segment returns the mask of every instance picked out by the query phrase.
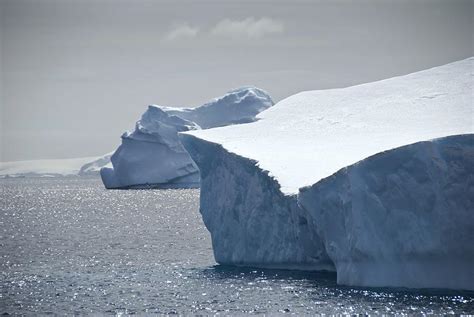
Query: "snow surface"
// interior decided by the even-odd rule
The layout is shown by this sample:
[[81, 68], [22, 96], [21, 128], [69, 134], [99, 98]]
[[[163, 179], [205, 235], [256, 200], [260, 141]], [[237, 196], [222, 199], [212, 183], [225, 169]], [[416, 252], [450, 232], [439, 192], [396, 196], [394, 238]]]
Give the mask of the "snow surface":
[[284, 193], [295, 195], [300, 187], [310, 185], [334, 173], [340, 169], [382, 151], [425, 140], [456, 134], [470, 133], [474, 132], [473, 81], [473, 57], [465, 60], [407, 75], [347, 88], [304, 92], [288, 97], [257, 116], [259, 120], [251, 124], [224, 127], [215, 129], [193, 131], [188, 133], [201, 139], [223, 145], [226, 150], [258, 161], [259, 167], [270, 172], [279, 182]]
[[252, 266], [309, 269], [330, 269], [328, 258], [336, 270], [340, 284], [367, 286], [397, 286], [423, 288], [473, 289], [474, 246], [472, 242], [474, 231], [474, 189], [472, 181], [474, 177], [473, 58], [420, 72], [372, 83], [341, 89], [305, 92], [289, 97], [257, 116], [260, 120], [250, 124], [180, 133], [181, 140], [201, 170], [201, 212], [205, 223], [211, 234], [216, 261], [220, 263]]
[[255, 121], [257, 115], [261, 112], [272, 106], [273, 102], [270, 96], [264, 91], [255, 87], [242, 87], [230, 91], [223, 96], [212, 100], [201, 106], [193, 108], [183, 108], [161, 107], [166, 113], [194, 122], [203, 129], [205, 129], [236, 124], [247, 123]]
[[61, 159], [30, 160], [26, 161], [0, 162], [0, 177], [50, 177], [65, 176], [78, 175], [81, 169], [84, 165], [96, 160], [96, 157], [83, 157], [85, 158]]
[[199, 107], [193, 108], [175, 108], [150, 105], [137, 123], [134, 131], [125, 133], [122, 137], [122, 143], [111, 158], [112, 166], [101, 169], [102, 180], [106, 188], [131, 188], [154, 187], [164, 188], [195, 187], [199, 186], [199, 170], [179, 140], [177, 132], [186, 131], [232, 124], [252, 122], [258, 113], [273, 105], [271, 98], [263, 91], [254, 87], [244, 87], [234, 90]]

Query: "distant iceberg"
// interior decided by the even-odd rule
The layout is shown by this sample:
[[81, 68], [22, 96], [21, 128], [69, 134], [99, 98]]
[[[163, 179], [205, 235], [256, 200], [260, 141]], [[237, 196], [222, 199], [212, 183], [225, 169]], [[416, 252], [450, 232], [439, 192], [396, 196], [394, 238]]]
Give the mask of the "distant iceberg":
[[268, 94], [262, 90], [254, 87], [243, 87], [232, 91], [199, 107], [193, 108], [175, 108], [150, 105], [137, 123], [134, 132], [127, 132], [122, 135], [122, 143], [111, 157], [112, 166], [102, 168], [100, 172], [105, 188], [182, 188], [199, 186], [199, 172], [198, 168], [182, 145], [178, 137], [178, 132], [203, 129], [241, 123], [254, 122], [257, 114], [273, 105], [273, 102]]
[[347, 285], [425, 288], [474, 289], [473, 271], [474, 263], [474, 155], [473, 57], [465, 60], [407, 75], [347, 88], [303, 92], [287, 98], [257, 116], [257, 121], [250, 124], [184, 132], [179, 134], [183, 144], [199, 167], [201, 174], [200, 210], [205, 224], [211, 234], [215, 258], [218, 263], [262, 267], [336, 270], [338, 283]]
[[101, 168], [109, 163], [107, 157], [82, 157], [84, 158], [60, 159], [50, 159], [34, 160], [5, 162], [0, 162], [0, 178], [17, 177], [71, 177], [97, 175], [99, 173], [97, 168]]
[[112, 154], [113, 153], [108, 153], [91, 161], [87, 163], [82, 166], [81, 167], [78, 173], [79, 176], [92, 176], [99, 175], [101, 169], [105, 167], [110, 167], [111, 165], [110, 159]]

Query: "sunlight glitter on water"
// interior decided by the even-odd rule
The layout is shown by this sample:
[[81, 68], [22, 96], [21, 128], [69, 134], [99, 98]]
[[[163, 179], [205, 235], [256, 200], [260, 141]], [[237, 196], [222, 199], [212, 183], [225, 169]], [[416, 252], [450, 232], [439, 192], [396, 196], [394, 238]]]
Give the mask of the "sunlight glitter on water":
[[106, 191], [98, 179], [31, 179], [1, 180], [0, 231], [1, 255], [1, 278], [0, 313], [19, 313], [32, 315], [38, 313], [113, 313], [118, 315], [133, 313], [227, 314], [246, 313], [289, 314], [340, 313], [474, 313], [474, 294], [470, 292], [427, 291], [351, 288], [336, 285], [336, 275], [331, 273], [302, 272], [219, 266], [214, 262], [209, 234], [203, 225], [199, 212], [199, 189]]

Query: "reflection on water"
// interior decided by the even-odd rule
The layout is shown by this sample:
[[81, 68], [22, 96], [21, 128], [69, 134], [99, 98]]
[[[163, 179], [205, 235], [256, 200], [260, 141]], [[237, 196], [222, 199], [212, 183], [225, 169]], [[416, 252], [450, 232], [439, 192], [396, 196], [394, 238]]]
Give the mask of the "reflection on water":
[[[246, 301], [252, 301], [252, 297], [261, 291], [265, 294], [269, 291], [273, 292], [273, 301], [268, 301], [262, 312], [272, 309], [271, 303], [281, 311], [293, 311], [299, 313], [303, 312], [340, 313], [429, 313], [468, 311], [472, 312], [474, 303], [473, 292], [441, 290], [425, 290], [374, 288], [357, 288], [336, 285], [336, 274], [332, 272], [310, 272], [260, 269], [256, 268], [242, 268], [218, 265], [201, 271], [198, 276], [213, 281], [213, 283], [233, 286], [237, 292], [244, 290], [251, 291]], [[268, 298], [264, 294], [261, 298]]]
[[90, 312], [125, 313], [248, 313], [292, 313], [296, 314], [333, 313], [474, 313], [474, 294], [470, 292], [429, 291], [425, 290], [351, 288], [336, 285], [336, 275], [332, 273], [305, 272], [232, 267], [216, 265], [213, 259], [209, 235], [202, 223], [198, 210], [199, 191], [195, 189], [171, 190], [106, 191], [97, 179], [18, 179], [0, 181], [0, 203], [1, 284], [0, 313], [86, 313]]

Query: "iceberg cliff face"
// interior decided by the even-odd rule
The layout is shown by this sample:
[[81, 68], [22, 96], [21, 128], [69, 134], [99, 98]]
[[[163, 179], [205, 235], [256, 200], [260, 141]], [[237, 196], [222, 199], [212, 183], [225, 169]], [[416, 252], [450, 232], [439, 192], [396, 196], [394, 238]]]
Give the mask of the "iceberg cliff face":
[[429, 288], [474, 289], [473, 271], [474, 265], [474, 162], [474, 134], [447, 137], [413, 144], [378, 154], [345, 168], [310, 187], [301, 189], [298, 200], [308, 215], [310, 226], [323, 239], [326, 250], [336, 266], [338, 283], [348, 285]]
[[[473, 80], [473, 58], [408, 75], [348, 88], [306, 92], [289, 97], [257, 116], [258, 121], [250, 124], [186, 132], [179, 135], [202, 172], [201, 212], [212, 237], [216, 260], [221, 263], [248, 264], [269, 267], [274, 263], [286, 268], [303, 268], [316, 253], [322, 258], [329, 257], [337, 271], [339, 283], [366, 286], [393, 286], [474, 289], [474, 282], [470, 278], [474, 261], [472, 202], [471, 197], [473, 192], [472, 149], [474, 127], [472, 94]], [[261, 258], [254, 255], [272, 251], [269, 240], [275, 240], [275, 250], [297, 249], [304, 256], [274, 260], [271, 254]], [[445, 273], [450, 269], [458, 271], [434, 282], [434, 275]], [[267, 236], [266, 243], [256, 243], [260, 234]], [[252, 210], [258, 210], [258, 220], [253, 217]], [[287, 213], [287, 218], [274, 216]], [[250, 250], [247, 255], [242, 250]]]
[[149, 106], [148, 110], [143, 114], [141, 119], [137, 122], [135, 130], [131, 133], [127, 132], [122, 135], [122, 143], [111, 157], [113, 168], [102, 168], [101, 177], [106, 188], [128, 188], [148, 186], [177, 187], [192, 187], [199, 183], [199, 172], [197, 167], [181, 144], [177, 135], [177, 131], [185, 131], [198, 128], [193, 123], [175, 116], [171, 116], [158, 107], [154, 106]]
[[271, 98], [262, 90], [252, 87], [245, 87], [231, 91], [225, 95], [197, 108], [174, 108], [151, 105], [138, 122], [133, 132], [127, 132], [122, 135], [122, 143], [112, 156], [111, 161], [113, 167], [106, 167], [101, 170], [101, 177], [106, 188], [145, 188], [149, 187], [168, 188], [199, 187], [199, 170], [179, 140], [177, 133], [191, 130], [253, 121], [259, 112], [273, 105]]
[[226, 151], [219, 145], [200, 140], [190, 136], [184, 136], [183, 142], [194, 160], [199, 164], [201, 176], [200, 210], [205, 224], [211, 233], [215, 258], [218, 263], [273, 268], [285, 268], [319, 270], [335, 270], [325, 251], [321, 239], [310, 230], [307, 219], [298, 206], [295, 195], [288, 196], [281, 193], [279, 186], [267, 173], [255, 167], [255, 162]]

